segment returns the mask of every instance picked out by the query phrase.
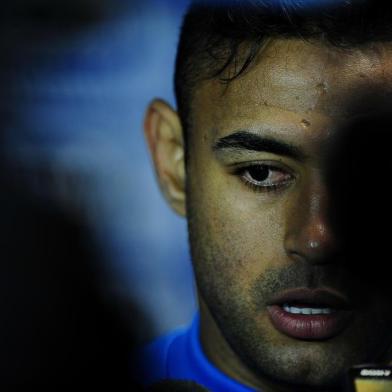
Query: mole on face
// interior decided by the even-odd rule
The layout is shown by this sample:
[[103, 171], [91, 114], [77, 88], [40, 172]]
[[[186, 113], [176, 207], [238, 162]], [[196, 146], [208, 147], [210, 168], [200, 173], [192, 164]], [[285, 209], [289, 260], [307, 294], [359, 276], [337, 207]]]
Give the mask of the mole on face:
[[303, 128], [309, 128], [311, 124], [308, 120], [304, 119], [302, 119], [300, 123]]
[[320, 82], [322, 83], [318, 83], [316, 87], [320, 92], [320, 93], [324, 95], [325, 94], [327, 93], [327, 86], [325, 82]]

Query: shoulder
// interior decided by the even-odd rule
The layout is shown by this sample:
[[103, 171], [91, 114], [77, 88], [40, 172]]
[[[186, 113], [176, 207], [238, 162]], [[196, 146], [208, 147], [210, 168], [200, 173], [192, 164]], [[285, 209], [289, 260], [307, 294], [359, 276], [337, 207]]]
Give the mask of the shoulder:
[[167, 379], [169, 376], [169, 352], [171, 347], [174, 343], [177, 340], [187, 332], [188, 327], [180, 327], [164, 335], [157, 338], [148, 344], [137, 349], [132, 355], [131, 366], [135, 379], [143, 385], [147, 385], [160, 380]]

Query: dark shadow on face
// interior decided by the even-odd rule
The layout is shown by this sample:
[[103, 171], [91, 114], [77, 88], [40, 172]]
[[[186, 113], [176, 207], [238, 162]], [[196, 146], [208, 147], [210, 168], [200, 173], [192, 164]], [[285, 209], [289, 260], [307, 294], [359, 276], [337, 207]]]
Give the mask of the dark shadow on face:
[[341, 126], [332, 142], [327, 167], [327, 181], [331, 199], [331, 211], [330, 218], [340, 245], [341, 255], [353, 281], [357, 282], [358, 302], [365, 303], [374, 295], [378, 295], [385, 299], [391, 299], [392, 291], [391, 280], [389, 275], [392, 213], [392, 189], [390, 185], [390, 177], [392, 170], [391, 150], [392, 134], [392, 112], [388, 103], [392, 101], [388, 95], [381, 96], [377, 93], [360, 94], [359, 99], [352, 103], [349, 111], [360, 113], [347, 123]]
[[[392, 204], [392, 189], [390, 185], [390, 177], [392, 170], [391, 152], [392, 128], [391, 93], [379, 90], [358, 94], [348, 107], [348, 113], [356, 113], [351, 120], [342, 125], [332, 140], [327, 161], [326, 181], [330, 190], [331, 203], [330, 220], [340, 245], [341, 260], [350, 277], [350, 282], [353, 292], [353, 298], [358, 308], [370, 307], [375, 310], [376, 322], [381, 323], [391, 319], [392, 289], [390, 271]], [[391, 359], [391, 342], [392, 334], [383, 330], [373, 332], [378, 338], [384, 354], [374, 360], [388, 363]]]

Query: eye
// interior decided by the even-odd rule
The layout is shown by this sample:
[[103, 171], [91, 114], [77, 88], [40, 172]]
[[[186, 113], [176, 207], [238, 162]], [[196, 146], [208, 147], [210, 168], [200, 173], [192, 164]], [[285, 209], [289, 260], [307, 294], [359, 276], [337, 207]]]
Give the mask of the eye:
[[256, 164], [241, 168], [238, 173], [241, 179], [246, 185], [250, 186], [254, 189], [260, 191], [264, 191], [275, 190], [279, 188], [282, 188], [289, 184], [293, 180], [294, 176], [286, 170], [272, 165], [266, 164]]

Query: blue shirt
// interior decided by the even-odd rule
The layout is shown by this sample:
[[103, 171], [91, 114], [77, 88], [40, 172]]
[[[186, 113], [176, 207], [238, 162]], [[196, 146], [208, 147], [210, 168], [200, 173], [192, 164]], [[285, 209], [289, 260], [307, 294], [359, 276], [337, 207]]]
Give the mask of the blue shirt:
[[140, 350], [135, 357], [136, 367], [134, 367], [136, 377], [141, 384], [146, 386], [164, 379], [193, 381], [205, 387], [212, 392], [253, 392], [254, 390], [230, 378], [214, 366], [207, 358], [202, 350], [199, 337], [199, 314], [197, 314], [194, 319], [193, 323], [188, 327], [177, 329], [168, 334], [158, 338]]

